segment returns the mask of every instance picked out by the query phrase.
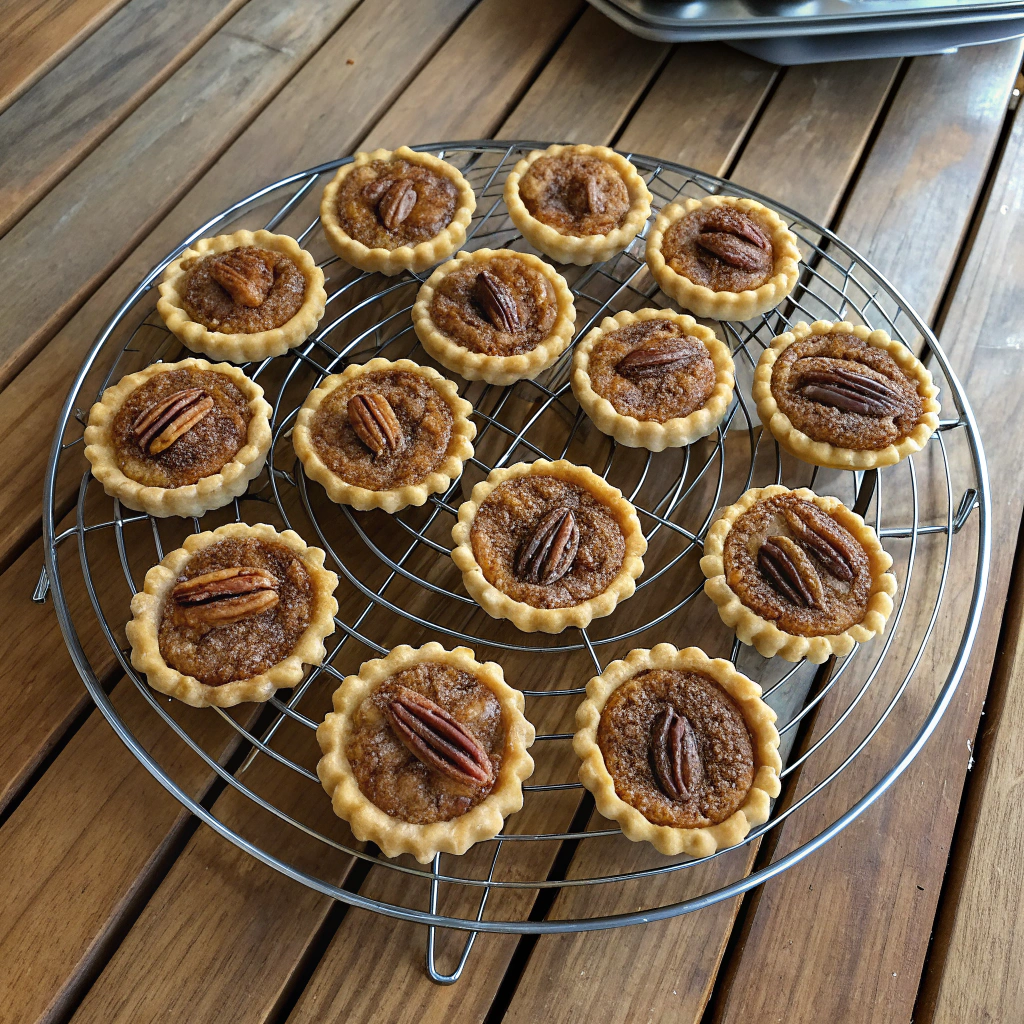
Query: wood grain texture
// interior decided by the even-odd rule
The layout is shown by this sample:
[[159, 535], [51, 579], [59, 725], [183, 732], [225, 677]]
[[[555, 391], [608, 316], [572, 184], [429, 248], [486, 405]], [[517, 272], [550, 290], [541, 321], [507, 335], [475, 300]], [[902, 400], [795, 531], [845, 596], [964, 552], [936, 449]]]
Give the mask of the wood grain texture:
[[[966, 812], [959, 825], [953, 864], [944, 894], [917, 1017], [918, 1021], [946, 1024], [957, 1021], [1012, 1021], [1019, 1016], [1024, 992], [1019, 966], [1024, 950], [1020, 925], [1024, 862], [1019, 841], [1021, 738], [1024, 733], [1024, 600], [1019, 554], [1003, 627], [1005, 644], [1000, 647], [992, 691], [985, 703], [985, 717]], [[1016, 406], [1023, 362], [1019, 349], [1019, 311], [1022, 298], [1021, 271], [1024, 266], [1024, 181], [1020, 175], [1024, 153], [1024, 117], [1018, 108], [1010, 138], [942, 332], [945, 344], [957, 344], [962, 335], [973, 340], [967, 387], [980, 400], [975, 409], [1004, 410]], [[1024, 451], [1024, 438], [998, 412], [986, 417], [989, 458], [1006, 447], [1005, 465], [1018, 466]], [[1013, 509], [1019, 497], [1019, 482], [1003, 482], [998, 474], [999, 517], [994, 527], [1002, 575], [1010, 555]], [[971, 718], [957, 734], [968, 734], [981, 697], [980, 686], [970, 694]], [[998, 621], [998, 593], [989, 599], [990, 618]]]
[[3, 26], [4, 44], [0, 57], [0, 111], [53, 66], [79, 42], [111, 16], [127, 0], [4, 0], [0, 5], [0, 22]]
[[75, 166], [117, 125], [181, 65], [246, 1], [242, 0], [195, 0], [187, 4], [168, 4], [158, 0], [131, 0], [0, 116], [0, 236], [62, 176]]
[[[978, 330], [973, 298], [966, 291], [963, 317], [945, 324], [940, 340], [965, 383], [984, 436], [1000, 438], [987, 452], [994, 485], [993, 558], [986, 614], [959, 695], [931, 741], [890, 792], [834, 842], [762, 889], [743, 950], [716, 1019], [735, 1022], [776, 1013], [775, 990], [795, 993], [787, 1003], [787, 1019], [795, 1024], [837, 1017], [849, 1022], [875, 1020], [882, 1006], [889, 1020], [911, 1019], [974, 732], [989, 677], [1023, 500], [1017, 471], [1021, 435], [1008, 432], [1004, 409], [1013, 402], [1015, 348], [991, 347], [989, 330]], [[999, 130], [1020, 58], [1019, 43], [913, 61], [838, 229], [896, 281], [922, 313], [934, 311], [950, 272]], [[932, 702], [961, 626], [954, 619], [940, 623], [928, 663], [934, 671], [916, 678], [882, 732], [848, 770], [784, 826], [778, 856], [794, 849], [862, 795], [893, 761]], [[848, 735], [862, 735], [892, 694], [872, 689], [847, 721]], [[813, 735], [818, 736], [851, 699], [848, 692], [825, 699]], [[805, 792], [831, 766], [815, 759], [804, 766], [797, 793]], [[901, 628], [919, 628], [927, 612], [915, 608]], [[952, 589], [948, 608], [963, 610], [963, 588]], [[951, 125], [948, 144], [941, 144], [940, 120]], [[996, 262], [986, 270], [1002, 279], [1002, 266]], [[813, 960], [817, 968], [810, 974], [801, 966]], [[775, 979], [771, 990], [762, 984], [764, 977]]]
[[[251, 0], [158, 90], [136, 109], [110, 136], [52, 189], [0, 241], [0, 269], [8, 285], [0, 310], [10, 326], [0, 344], [0, 384], [6, 384], [85, 300], [118, 263], [149, 231], [261, 108], [325, 40], [357, 1], [301, 2], [285, 9], [272, 0]], [[54, 252], [60, 253], [59, 273], [54, 272]]]

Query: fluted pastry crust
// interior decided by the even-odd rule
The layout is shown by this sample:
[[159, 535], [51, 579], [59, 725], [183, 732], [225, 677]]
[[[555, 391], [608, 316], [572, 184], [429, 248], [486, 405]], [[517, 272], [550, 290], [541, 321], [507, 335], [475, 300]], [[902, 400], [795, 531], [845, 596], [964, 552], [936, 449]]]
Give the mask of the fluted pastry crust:
[[[327, 299], [323, 273], [311, 255], [293, 238], [263, 230], [255, 231], [241, 230], [231, 234], [198, 240], [178, 256], [165, 270], [160, 283], [157, 310], [168, 328], [191, 350], [214, 358], [243, 363], [281, 355], [304, 341], [313, 333], [324, 314]], [[280, 327], [250, 334], [217, 332], [191, 320], [183, 305], [182, 293], [187, 277], [187, 270], [182, 269], [182, 263], [190, 259], [228, 251], [242, 246], [254, 246], [282, 253], [298, 266], [306, 281], [303, 303], [295, 315]]]
[[[582, 761], [579, 772], [580, 782], [594, 795], [597, 809], [604, 816], [619, 823], [624, 835], [634, 841], [648, 841], [664, 855], [686, 854], [699, 858], [743, 841], [752, 827], [768, 821], [771, 800], [779, 795], [781, 763], [775, 713], [761, 698], [761, 687], [737, 670], [731, 661], [710, 658], [697, 646], [679, 650], [665, 642], [650, 650], [635, 649], [623, 660], [615, 661], [587, 683], [587, 696], [577, 710], [573, 749]], [[636, 808], [619, 797], [597, 741], [601, 713], [613, 691], [640, 673], [654, 669], [666, 669], [698, 673], [713, 679], [737, 704], [749, 729], [754, 749], [757, 771], [743, 804], [729, 817], [716, 825], [694, 828], [682, 828], [652, 823]]]
[[[195, 707], [231, 707], [244, 702], [266, 702], [278, 689], [292, 687], [302, 680], [305, 665], [319, 665], [325, 656], [324, 639], [333, 633], [338, 606], [333, 594], [338, 582], [336, 574], [324, 568], [325, 554], [321, 549], [307, 546], [298, 534], [290, 530], [279, 532], [267, 524], [231, 523], [216, 529], [187, 537], [183, 546], [169, 553], [147, 572], [143, 590], [134, 596], [131, 603], [133, 617], [124, 627], [132, 650], [132, 667], [145, 674], [150, 687]], [[290, 655], [256, 676], [212, 687], [168, 665], [160, 651], [159, 630], [163, 610], [178, 577], [194, 554], [223, 540], [251, 538], [283, 545], [295, 552], [305, 566], [314, 590], [309, 622]]]
[[[200, 516], [207, 511], [221, 507], [245, 493], [248, 485], [263, 469], [272, 440], [269, 418], [272, 410], [263, 397], [265, 391], [238, 368], [227, 363], [213, 364], [203, 359], [190, 358], [174, 363], [158, 363], [126, 376], [105, 391], [100, 400], [91, 408], [85, 435], [85, 455], [92, 467], [92, 472], [109, 496], [115, 497], [130, 509], [159, 517], [178, 516]], [[113, 421], [127, 398], [150, 379], [158, 374], [186, 368], [215, 372], [226, 376], [248, 398], [250, 415], [247, 442], [221, 470], [194, 483], [173, 488], [145, 485], [125, 475], [118, 466], [111, 435]]]
[[[497, 663], [476, 661], [472, 651], [464, 646], [448, 651], [435, 641], [415, 649], [405, 644], [394, 648], [387, 657], [362, 663], [358, 674], [347, 676], [333, 695], [333, 708], [316, 732], [323, 755], [316, 770], [336, 814], [348, 823], [357, 839], [376, 843], [387, 858], [409, 852], [421, 863], [429, 863], [436, 853], [462, 854], [477, 842], [492, 838], [501, 831], [506, 817], [521, 809], [523, 802], [522, 783], [533, 773], [534, 761], [527, 751], [536, 738], [534, 728], [524, 715], [525, 701], [522, 693], [506, 684], [501, 667]], [[440, 663], [472, 675], [492, 692], [502, 708], [505, 743], [499, 775], [489, 794], [466, 813], [448, 821], [416, 824], [390, 816], [368, 799], [361, 790], [346, 754], [353, 715], [364, 700], [392, 675], [425, 662]]]

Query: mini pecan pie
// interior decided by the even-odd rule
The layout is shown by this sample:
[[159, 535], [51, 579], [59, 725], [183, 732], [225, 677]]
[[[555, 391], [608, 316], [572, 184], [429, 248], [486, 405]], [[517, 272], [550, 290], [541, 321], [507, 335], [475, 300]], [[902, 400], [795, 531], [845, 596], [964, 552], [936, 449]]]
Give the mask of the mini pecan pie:
[[416, 332], [426, 351], [449, 369], [470, 380], [481, 379], [502, 386], [526, 378], [532, 378], [553, 364], [568, 346], [572, 338], [576, 313], [572, 294], [563, 277], [537, 256], [512, 251], [483, 249], [460, 255], [437, 269], [419, 291], [412, 315]]
[[628, 246], [641, 230], [650, 214], [651, 194], [635, 167], [624, 157], [607, 147], [554, 145], [543, 151], [534, 151], [517, 163], [505, 181], [504, 198], [511, 219], [527, 241], [556, 261], [584, 266], [608, 259]]
[[581, 759], [580, 780], [594, 795], [598, 812], [619, 823], [625, 836], [634, 841], [648, 841], [662, 854], [704, 856], [744, 840], [752, 826], [764, 823], [769, 817], [770, 799], [779, 796], [781, 763], [775, 713], [761, 699], [761, 688], [724, 659], [711, 659], [696, 646], [679, 651], [667, 642], [648, 650], [634, 650], [588, 682], [587, 696], [577, 711], [574, 750]]
[[656, 451], [687, 445], [712, 432], [723, 419], [732, 400], [735, 379], [733, 361], [728, 347], [716, 338], [713, 331], [688, 317], [669, 310], [643, 309], [635, 313], [625, 311], [604, 319], [575, 349], [571, 385], [578, 402], [597, 427], [623, 445]]
[[323, 755], [316, 770], [338, 816], [347, 821], [358, 840], [375, 842], [389, 858], [408, 852], [425, 864], [438, 852], [461, 854], [476, 842], [494, 837], [502, 828], [506, 817], [523, 807], [522, 782], [532, 774], [534, 763], [527, 751], [534, 741], [534, 728], [523, 715], [524, 696], [506, 684], [500, 666], [492, 662], [478, 663], [468, 647], [447, 651], [435, 642], [416, 649], [402, 644], [385, 658], [363, 663], [357, 675], [348, 676], [334, 694], [333, 709], [316, 732]]
[[909, 349], [883, 332], [845, 322], [818, 321], [811, 325], [799, 321], [792, 330], [774, 338], [770, 347], [761, 356], [754, 377], [753, 394], [761, 420], [784, 449], [814, 465], [843, 469], [865, 469], [891, 465], [922, 449], [938, 426], [938, 392], [928, 371]]
[[304, 341], [314, 331], [325, 310], [326, 296], [323, 273], [310, 255], [291, 237], [262, 230], [256, 232], [244, 231], [196, 241], [166, 268], [159, 286], [158, 311], [168, 327], [190, 350], [238, 363], [280, 355]]
[[404, 359], [393, 362], [378, 357], [365, 364], [351, 364], [343, 373], [330, 376], [310, 393], [299, 412], [291, 442], [308, 475], [322, 484], [333, 501], [363, 510], [381, 508], [392, 513], [408, 506], [424, 504], [431, 494], [442, 492], [461, 474], [464, 461], [472, 456], [476, 428], [469, 418], [473, 407], [458, 395], [457, 386], [433, 369]]
[[669, 205], [658, 216], [647, 240], [646, 259], [649, 269], [663, 291], [696, 316], [724, 320], [746, 320], [775, 308], [793, 290], [798, 278], [800, 256], [795, 237], [775, 212], [752, 200], [711, 195], [703, 200], [691, 199]]
[[303, 677], [303, 665], [319, 665], [325, 654], [323, 640], [334, 631], [336, 575], [324, 568], [324, 551], [307, 546], [292, 530], [280, 533], [264, 523], [253, 526], [235, 523], [186, 538], [185, 543], [148, 571], [143, 590], [132, 598], [133, 619], [126, 625], [133, 667], [145, 674], [151, 687], [196, 707], [230, 707], [246, 701], [267, 701], [277, 689], [295, 686]]
[[382, 149], [356, 155], [353, 162], [343, 165], [324, 190], [320, 210], [321, 221], [330, 246], [342, 259], [361, 270], [396, 275], [407, 269], [417, 273], [451, 256], [463, 242], [477, 202], [472, 187], [455, 167], [439, 158], [403, 146], [393, 152]]
[[634, 508], [618, 490], [588, 469], [565, 461], [537, 461], [496, 470], [474, 487], [470, 500], [462, 504], [452, 535], [456, 545], [452, 553], [469, 593], [492, 617], [509, 619], [523, 631], [556, 633], [570, 626], [585, 627], [594, 618], [610, 614], [618, 602], [631, 596], [643, 567], [642, 556], [648, 547]]
[[790, 490], [780, 485], [748, 490], [737, 502], [724, 510], [708, 532], [700, 567], [706, 577], [705, 592], [718, 606], [721, 617], [743, 643], [753, 646], [766, 658], [777, 654], [789, 661], [824, 662], [831, 654], [846, 656], [856, 644], [881, 633], [892, 610], [897, 579], [889, 571], [893, 559], [884, 551], [874, 530], [836, 498], [816, 495], [808, 489]]
[[249, 482], [261, 472], [271, 443], [270, 407], [263, 397], [263, 389], [236, 367], [192, 358], [176, 363], [154, 365], [127, 376], [106, 391], [90, 411], [85, 437], [85, 454], [104, 490], [129, 508], [162, 517], [174, 515], [195, 516], [224, 505], [245, 492]]

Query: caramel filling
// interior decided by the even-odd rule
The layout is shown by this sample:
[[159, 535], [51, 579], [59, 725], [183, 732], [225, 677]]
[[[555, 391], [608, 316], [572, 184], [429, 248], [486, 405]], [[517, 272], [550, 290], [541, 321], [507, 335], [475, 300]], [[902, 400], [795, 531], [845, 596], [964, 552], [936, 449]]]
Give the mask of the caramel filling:
[[[596, 739], [618, 796], [654, 824], [682, 828], [705, 827], [723, 822], [744, 803], [757, 771], [750, 731], [736, 702], [715, 681], [699, 673], [654, 668], [640, 673], [613, 691], [602, 711]], [[658, 719], [667, 707], [688, 721], [695, 744], [689, 787], [676, 800], [669, 796], [656, 776], [654, 750]]]
[[[353, 714], [345, 752], [362, 794], [385, 813], [402, 821], [420, 824], [448, 821], [463, 815], [488, 795], [498, 777], [505, 752], [506, 737], [501, 706], [493, 692], [473, 675], [444, 664], [425, 662], [391, 676], [365, 698]], [[464, 783], [430, 766], [413, 753], [388, 721], [388, 708], [405, 687], [428, 698], [455, 719], [486, 752], [492, 771], [492, 781], [485, 785]]]
[[[324, 399], [313, 418], [310, 429], [313, 448], [327, 467], [347, 483], [378, 491], [419, 483], [442, 464], [448, 456], [454, 419], [451, 409], [444, 397], [421, 375], [409, 371], [389, 369], [365, 373], [342, 384]], [[354, 426], [350, 414], [350, 399], [367, 394], [381, 395], [386, 400], [399, 429], [400, 439], [394, 443], [379, 445], [379, 454], [364, 439], [371, 436], [361, 420]]]
[[570, 152], [551, 156], [542, 156], [532, 163], [519, 182], [520, 196], [529, 213], [536, 219], [554, 228], [562, 234], [579, 237], [606, 234], [622, 225], [630, 208], [628, 189], [619, 172], [608, 162], [597, 157]]
[[[300, 268], [284, 254], [256, 247], [242, 247], [226, 252], [188, 259], [181, 264], [187, 273], [181, 302], [190, 319], [211, 331], [229, 334], [250, 334], [279, 328], [295, 316], [303, 304], [307, 282]], [[247, 268], [249, 289], [237, 278], [241, 268]], [[271, 277], [268, 288], [267, 274]]]
[[169, 599], [163, 609], [158, 632], [160, 653], [168, 665], [213, 687], [259, 675], [289, 656], [310, 622], [314, 598], [313, 585], [303, 561], [285, 545], [249, 537], [222, 540], [194, 554], [177, 580], [177, 585], [213, 572], [240, 567], [263, 571], [259, 578], [273, 578], [277, 602], [262, 601], [265, 609], [228, 622], [219, 602], [209, 604], [210, 611], [203, 615], [203, 607]]
[[457, 210], [458, 190], [452, 179], [419, 165], [398, 159], [390, 161], [376, 160], [354, 169], [345, 177], [337, 192], [337, 214], [340, 225], [349, 236], [370, 248], [382, 248], [390, 251], [406, 245], [414, 246], [432, 239], [450, 224]]
[[[624, 534], [617, 518], [605, 504], [584, 488], [556, 477], [536, 474], [506, 480], [495, 488], [478, 509], [471, 531], [472, 551], [488, 582], [511, 598], [539, 608], [572, 607], [603, 593], [621, 569], [626, 547]], [[558, 510], [571, 510], [575, 528], [578, 532], [578, 546], [568, 568], [560, 573], [530, 572], [534, 565], [530, 558], [523, 558], [524, 551], [536, 537], [539, 528]], [[564, 547], [545, 552], [548, 559], [560, 557]], [[556, 576], [550, 583], [532, 582]]]
[[[220, 472], [237, 454], [247, 442], [251, 415], [248, 399], [225, 374], [188, 367], [157, 373], [129, 395], [113, 419], [111, 438], [119, 469], [128, 477], [143, 485], [171, 488], [192, 484]], [[212, 408], [168, 446], [154, 453], [147, 435], [137, 433], [133, 427], [146, 413], [175, 393], [199, 390], [213, 402]]]
[[[699, 339], [687, 335], [679, 325], [671, 321], [654, 319], [636, 322], [600, 337], [590, 352], [588, 371], [591, 386], [595, 393], [608, 400], [619, 414], [658, 423], [689, 415], [704, 405], [712, 394], [716, 381], [715, 365], [707, 348]], [[646, 360], [633, 356], [635, 367], [623, 366], [623, 360], [632, 353], [661, 352], [668, 341], [672, 342], [672, 361]]]
[[[811, 335], [783, 349], [772, 369], [771, 391], [780, 409], [797, 428], [814, 440], [853, 450], [880, 450], [902, 441], [913, 431], [923, 414], [923, 405], [914, 379], [907, 376], [888, 352], [850, 334]], [[831, 378], [839, 382], [831, 397], [823, 383]], [[855, 401], [858, 394], [864, 394], [869, 400]]]

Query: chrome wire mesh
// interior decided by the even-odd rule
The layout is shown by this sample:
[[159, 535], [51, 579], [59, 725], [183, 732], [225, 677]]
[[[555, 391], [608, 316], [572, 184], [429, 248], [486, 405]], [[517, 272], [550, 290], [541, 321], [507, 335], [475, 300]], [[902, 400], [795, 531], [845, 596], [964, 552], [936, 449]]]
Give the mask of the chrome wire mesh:
[[[282, 180], [241, 201], [200, 227], [142, 281], [106, 326], [79, 372], [57, 428], [45, 492], [46, 572], [65, 639], [91, 695], [120, 736], [153, 775], [202, 820], [248, 852], [308, 886], [350, 904], [430, 926], [430, 970], [437, 981], [455, 980], [466, 958], [451, 976], [433, 968], [434, 926], [521, 933], [604, 928], [674, 916], [738, 894], [783, 871], [836, 834], [881, 794], [915, 756], [950, 701], [977, 631], [988, 565], [988, 486], [982, 448], [968, 403], [932, 333], [889, 283], [829, 231], [766, 199], [793, 227], [805, 256], [800, 284], [789, 303], [753, 322], [713, 324], [732, 349], [737, 366], [737, 396], [717, 434], [682, 451], [654, 454], [621, 448], [597, 432], [577, 408], [567, 382], [571, 351], [537, 380], [506, 388], [461, 382], [477, 423], [476, 456], [447, 492], [393, 517], [335, 507], [302, 473], [287, 439], [302, 399], [324, 376], [377, 355], [430, 362], [419, 346], [408, 314], [422, 278], [357, 274], [328, 253], [314, 216], [320, 192], [342, 160]], [[285, 524], [325, 549], [346, 590], [327, 658], [284, 701], [280, 694], [257, 716], [211, 709], [236, 736], [237, 760], [228, 762], [199, 735], [196, 716], [179, 715], [132, 670], [122, 626], [145, 569], [181, 541], [183, 524], [126, 512], [83, 474], [73, 524], [58, 533], [58, 483], [80, 459], [82, 409], [113, 379], [158, 359], [179, 359], [183, 351], [155, 314], [154, 283], [162, 270], [192, 239], [258, 226], [289, 232], [323, 261], [329, 297], [325, 318], [313, 338], [286, 356], [245, 367], [273, 403], [274, 443], [267, 469], [232, 507], [184, 524], [197, 532], [231, 520]], [[732, 655], [780, 714], [787, 788], [768, 822], [752, 830], [744, 845], [753, 844], [824, 792], [883, 729], [909, 687], [922, 685], [920, 666], [939, 674], [927, 712], [907, 724], [900, 757], [879, 767], [849, 805], [830, 814], [830, 823], [754, 871], [738, 859], [728, 881], [681, 883], [728, 850], [700, 859], [652, 857], [640, 864], [621, 865], [622, 837], [607, 821], [580, 826], [582, 792], [568, 751], [573, 707], [589, 675], [634, 646], [723, 644], [726, 633], [701, 592], [700, 549], [715, 512], [749, 486], [773, 481], [835, 494], [869, 519], [894, 555], [900, 587], [886, 635], [823, 668], [770, 662], [733, 642]], [[299, 811], [302, 787], [317, 787], [315, 729], [333, 689], [361, 660], [431, 639], [469, 645], [482, 657], [523, 668], [529, 715], [535, 722], [553, 700], [566, 702], [561, 729], [538, 731], [536, 780], [525, 785], [527, 806], [479, 856], [436, 858], [431, 868], [384, 858]], [[459, 503], [491, 468], [541, 457], [587, 462], [635, 503], [650, 546], [636, 595], [608, 618], [560, 635], [524, 634], [488, 619], [465, 592], [449, 561], [450, 532]], [[800, 319], [848, 319], [884, 329], [923, 354], [940, 384], [945, 419], [926, 451], [879, 474], [820, 471], [788, 459], [760, 428], [749, 394], [753, 366], [772, 337]], [[215, 777], [309, 847], [301, 859], [279, 854], [197, 798], [123, 719], [81, 638], [97, 624], [138, 695]], [[478, 206], [466, 248], [524, 248], [500, 197], [511, 163], [539, 144], [474, 142], [422, 147], [457, 164], [477, 190]], [[577, 339], [612, 312], [666, 303], [645, 268], [642, 236], [617, 258], [589, 268], [563, 268], [577, 297]], [[600, 916], [579, 913], [535, 919], [521, 900], [505, 918], [484, 917], [492, 892], [625, 885], [674, 874], [681, 882], [635, 910]], [[661, 206], [681, 196], [722, 192], [763, 197], [685, 167], [631, 154]], [[610, 844], [597, 869], [552, 875], [553, 856], [530, 858], [523, 844]], [[405, 876], [410, 884], [368, 896], [338, 883], [337, 868], [348, 856]], [[68, 600], [57, 544], [76, 537], [81, 575], [95, 619]], [[480, 895], [474, 905], [441, 909], [441, 883]], [[249, 784], [254, 759], [291, 778], [267, 788]], [[862, 722], [862, 705], [872, 688], [885, 687], [877, 711]], [[547, 685], [543, 666], [557, 663], [571, 685]], [[539, 803], [568, 792], [570, 805], [548, 815]], [[96, 583], [111, 563], [121, 566], [122, 584]], [[832, 753], [802, 789], [797, 774]], [[548, 829], [517, 831], [518, 820], [552, 822]], [[830, 720], [815, 732], [808, 727], [830, 702]], [[936, 626], [944, 608], [942, 652], [935, 651]], [[945, 600], [954, 563], [957, 601]], [[543, 770], [547, 758], [561, 767], [548, 778]]]

